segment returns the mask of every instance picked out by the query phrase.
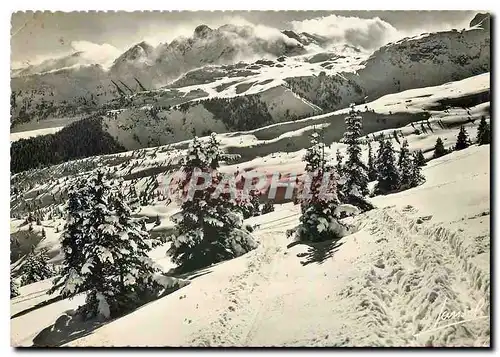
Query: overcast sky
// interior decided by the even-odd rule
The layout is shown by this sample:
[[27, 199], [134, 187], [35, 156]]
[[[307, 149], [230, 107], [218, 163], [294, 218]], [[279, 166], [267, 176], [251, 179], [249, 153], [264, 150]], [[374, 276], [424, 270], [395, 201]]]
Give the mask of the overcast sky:
[[[313, 11], [245, 12], [241, 11], [227, 12], [213, 12], [201, 11], [199, 12], [79, 12], [66, 13], [58, 12], [17, 12], [12, 15], [11, 40], [11, 59], [13, 63], [34, 62], [40, 59], [86, 49], [89, 44], [104, 45], [116, 51], [122, 51], [135, 43], [145, 40], [152, 43], [167, 42], [180, 35], [189, 36], [197, 25], [204, 24], [215, 27], [228, 23], [247, 21], [253, 24], [283, 29], [310, 29], [316, 22], [307, 20], [329, 18], [332, 27], [332, 19], [340, 20], [330, 15], [371, 19], [378, 17], [385, 23], [389, 24], [402, 33], [416, 34], [416, 33], [467, 27], [469, 22], [477, 11], [420, 11], [416, 12], [400, 11]], [[363, 25], [363, 21], [356, 20]]]

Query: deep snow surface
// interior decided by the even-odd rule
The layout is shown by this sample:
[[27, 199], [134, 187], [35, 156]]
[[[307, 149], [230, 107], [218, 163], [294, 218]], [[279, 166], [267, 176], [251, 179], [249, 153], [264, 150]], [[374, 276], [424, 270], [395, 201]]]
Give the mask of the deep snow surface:
[[[69, 342], [69, 346], [422, 346], [489, 346], [489, 217], [490, 195], [489, 146], [473, 147], [429, 162], [423, 171], [428, 180], [422, 186], [399, 193], [372, 199], [379, 208], [349, 220], [354, 232], [336, 243], [327, 242], [313, 245], [296, 245], [289, 248], [285, 232], [298, 224], [300, 208], [291, 204], [278, 205], [273, 213], [253, 218], [248, 222], [259, 225], [254, 234], [261, 243], [257, 249], [239, 258], [213, 266], [191, 275], [192, 283], [119, 319], [112, 321], [80, 338]], [[53, 303], [11, 319], [13, 345], [29, 346], [36, 333], [54, 322], [59, 315], [82, 302], [78, 299]], [[12, 315], [40, 303], [48, 282], [44, 281], [20, 288], [22, 295], [11, 300]], [[161, 248], [154, 252], [155, 259], [162, 259]], [[456, 324], [459, 316], [470, 321]]]

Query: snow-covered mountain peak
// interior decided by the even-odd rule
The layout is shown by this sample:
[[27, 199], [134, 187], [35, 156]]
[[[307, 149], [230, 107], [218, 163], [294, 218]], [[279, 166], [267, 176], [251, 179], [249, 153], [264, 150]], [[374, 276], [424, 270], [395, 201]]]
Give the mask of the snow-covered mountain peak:
[[490, 29], [490, 25], [491, 15], [488, 13], [479, 13], [475, 15], [475, 17], [471, 20], [470, 25], [470, 27], [478, 26], [485, 30], [489, 31]]

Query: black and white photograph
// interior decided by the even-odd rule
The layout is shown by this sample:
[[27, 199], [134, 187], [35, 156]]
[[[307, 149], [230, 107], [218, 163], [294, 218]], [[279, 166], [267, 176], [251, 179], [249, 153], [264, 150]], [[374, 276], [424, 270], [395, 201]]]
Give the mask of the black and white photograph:
[[327, 347], [331, 348], [390, 347], [464, 347], [491, 348], [490, 233], [492, 128], [490, 99], [493, 14], [490, 10], [393, 10], [283, 11], [14, 11], [10, 16], [10, 342], [13, 348], [96, 347]]

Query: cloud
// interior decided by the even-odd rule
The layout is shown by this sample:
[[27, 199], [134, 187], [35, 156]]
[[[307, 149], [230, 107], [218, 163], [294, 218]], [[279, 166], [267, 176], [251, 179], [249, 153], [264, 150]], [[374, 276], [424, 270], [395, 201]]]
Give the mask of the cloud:
[[92, 42], [86, 41], [72, 41], [71, 46], [73, 50], [78, 52], [82, 52], [82, 58], [83, 58], [90, 63], [100, 64], [104, 66], [108, 65], [122, 53], [122, 51], [115, 47], [109, 44], [97, 44]]
[[297, 32], [306, 32], [327, 37], [333, 42], [345, 43], [367, 49], [375, 49], [389, 42], [397, 40], [405, 36], [390, 24], [377, 17], [369, 19], [354, 17], [348, 17], [333, 15], [300, 21], [291, 21], [290, 23], [293, 29]]

